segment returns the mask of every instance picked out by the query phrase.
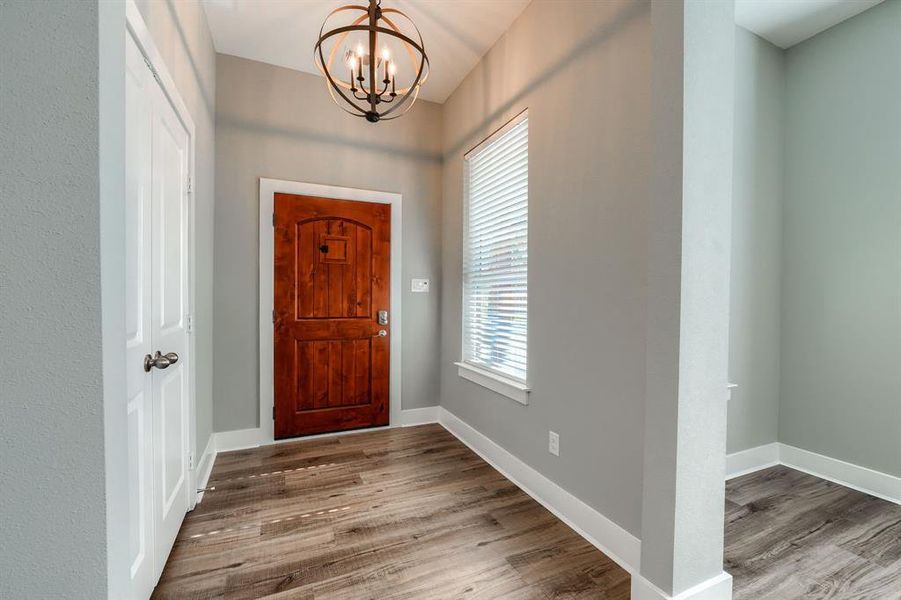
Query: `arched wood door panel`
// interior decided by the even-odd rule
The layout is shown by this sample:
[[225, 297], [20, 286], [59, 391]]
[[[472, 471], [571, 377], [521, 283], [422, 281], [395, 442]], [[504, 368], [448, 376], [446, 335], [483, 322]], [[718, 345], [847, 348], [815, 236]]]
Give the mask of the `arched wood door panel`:
[[378, 311], [389, 311], [390, 269], [390, 205], [276, 193], [275, 198], [274, 330], [275, 438], [282, 438], [388, 424], [389, 325], [378, 325]]

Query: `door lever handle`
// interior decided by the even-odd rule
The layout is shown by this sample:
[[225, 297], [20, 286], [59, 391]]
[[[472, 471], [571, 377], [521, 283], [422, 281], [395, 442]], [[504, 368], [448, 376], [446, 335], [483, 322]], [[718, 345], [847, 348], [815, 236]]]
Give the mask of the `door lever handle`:
[[144, 368], [145, 372], [150, 372], [152, 368], [165, 369], [179, 361], [178, 353], [172, 352], [162, 355], [160, 351], [158, 351], [152, 356], [149, 354], [145, 355], [144, 360]]
[[377, 334], [374, 336], [372, 337], [386, 337], [387, 335], [387, 331], [383, 329], [381, 330], [379, 330]]

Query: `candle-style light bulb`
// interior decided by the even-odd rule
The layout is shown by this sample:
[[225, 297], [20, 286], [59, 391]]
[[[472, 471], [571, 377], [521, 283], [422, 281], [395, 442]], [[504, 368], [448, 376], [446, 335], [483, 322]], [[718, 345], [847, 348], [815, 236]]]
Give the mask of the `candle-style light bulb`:
[[384, 67], [384, 78], [383, 83], [388, 83], [389, 79], [388, 75], [389, 69], [390, 55], [390, 51], [388, 47], [384, 46], [381, 51], [381, 55]]
[[389, 72], [391, 79], [391, 95], [394, 96], [396, 95], [396, 72], [397, 68], [395, 63], [393, 61], [389, 66]]
[[362, 85], [363, 77], [363, 60], [364, 52], [362, 43], [358, 42], [356, 46], [355, 53], [355, 57], [354, 61], [358, 68], [358, 72], [357, 79]]
[[346, 64], [349, 69], [350, 77], [351, 91], [355, 92], [356, 90], [354, 79], [354, 67], [355, 59], [351, 56], [349, 56], [346, 61]]

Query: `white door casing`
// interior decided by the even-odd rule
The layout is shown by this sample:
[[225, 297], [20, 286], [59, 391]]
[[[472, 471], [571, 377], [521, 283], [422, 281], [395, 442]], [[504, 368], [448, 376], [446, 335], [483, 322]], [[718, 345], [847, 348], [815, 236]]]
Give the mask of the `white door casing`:
[[259, 248], [260, 259], [259, 282], [259, 344], [260, 380], [259, 384], [260, 402], [259, 430], [254, 432], [253, 444], [276, 444], [274, 433], [274, 326], [271, 315], [274, 308], [274, 240], [272, 215], [274, 210], [274, 197], [277, 192], [345, 200], [391, 204], [390, 299], [392, 326], [390, 342], [389, 391], [389, 422], [393, 427], [401, 422], [402, 404], [402, 367], [401, 352], [403, 335], [402, 324], [403, 274], [402, 255], [403, 233], [402, 214], [402, 195], [397, 193], [275, 179], [259, 178], [260, 227]]

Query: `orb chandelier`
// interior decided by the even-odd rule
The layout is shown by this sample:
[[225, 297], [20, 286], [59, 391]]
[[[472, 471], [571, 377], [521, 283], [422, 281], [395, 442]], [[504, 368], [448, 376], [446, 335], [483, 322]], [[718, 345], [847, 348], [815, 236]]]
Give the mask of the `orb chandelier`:
[[[314, 61], [326, 80], [327, 88], [333, 100], [345, 111], [373, 123], [400, 117], [412, 107], [429, 74], [429, 62], [419, 30], [408, 16], [397, 9], [380, 7], [381, 0], [370, 0], [368, 8], [360, 5], [343, 6], [331, 12], [322, 25], [319, 38], [314, 48]], [[338, 16], [349, 17], [344, 25], [338, 22]]]

